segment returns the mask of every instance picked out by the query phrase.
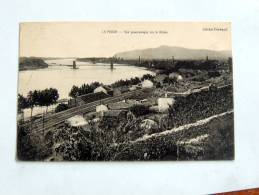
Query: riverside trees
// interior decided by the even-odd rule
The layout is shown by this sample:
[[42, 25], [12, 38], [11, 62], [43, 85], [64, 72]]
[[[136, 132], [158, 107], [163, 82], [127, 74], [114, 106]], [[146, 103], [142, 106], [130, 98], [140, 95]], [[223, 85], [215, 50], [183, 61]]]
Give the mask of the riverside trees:
[[36, 100], [36, 104], [37, 102], [39, 106], [46, 106], [46, 113], [48, 109], [48, 105], [49, 106], [53, 104], [56, 103], [57, 99], [58, 101], [59, 95], [57, 89], [49, 88], [50, 89], [41, 90], [43, 91], [38, 91], [38, 96]]
[[94, 82], [90, 84], [83, 84], [83, 85], [79, 87], [75, 86], [73, 86], [69, 94], [70, 97], [76, 98], [77, 96], [84, 95], [89, 93], [93, 93], [94, 89], [102, 85], [103, 84], [98, 82]]
[[29, 91], [29, 92], [26, 98], [20, 94], [18, 94], [18, 110], [19, 112], [26, 108], [30, 108], [31, 110], [31, 116], [32, 118], [33, 108], [36, 106], [46, 106], [46, 112], [49, 106], [53, 104], [57, 101], [59, 97], [58, 90], [53, 88], [46, 88], [48, 89], [40, 90]]
[[[93, 93], [94, 89], [95, 89], [98, 87], [103, 85], [103, 84], [98, 82], [94, 82], [89, 84], [84, 84], [79, 87], [74, 85], [71, 89], [69, 93], [69, 96], [73, 98], [75, 98], [78, 96], [84, 95], [86, 94]], [[132, 78], [123, 80], [124, 79], [119, 80], [115, 82], [110, 85], [112, 88], [128, 86], [132, 85], [136, 85], [141, 83], [141, 81], [148, 80], [149, 80], [153, 81], [155, 77], [153, 75], [149, 74], [146, 74], [141, 77], [142, 78], [136, 77]]]

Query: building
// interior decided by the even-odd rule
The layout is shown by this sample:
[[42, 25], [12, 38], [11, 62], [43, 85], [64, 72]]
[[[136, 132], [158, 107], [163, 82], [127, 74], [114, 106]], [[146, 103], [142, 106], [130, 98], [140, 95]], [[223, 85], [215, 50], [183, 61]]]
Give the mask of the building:
[[123, 94], [121, 93], [125, 93], [129, 91], [130, 90], [129, 87], [125, 86], [121, 86], [123, 87], [117, 87], [113, 89], [113, 96], [117, 96]]
[[183, 78], [180, 74], [176, 73], [170, 73], [169, 76], [170, 79], [173, 79], [177, 81], [183, 80]]
[[105, 86], [101, 86], [97, 87], [95, 90], [94, 88], [94, 93], [102, 92], [109, 95], [113, 95], [113, 89], [109, 88], [111, 87]]
[[96, 101], [98, 101], [109, 97], [111, 96], [107, 94], [101, 91], [101, 92], [94, 93], [90, 93], [85, 95], [79, 96], [76, 98], [70, 99], [68, 102], [68, 104], [69, 108], [77, 106], [80, 106], [84, 104], [90, 103]]
[[133, 91], [137, 89], [137, 85], [133, 85], [128, 89], [131, 91]]
[[106, 94], [108, 94], [107, 90], [102, 86], [97, 87], [95, 90], [94, 88], [94, 93], [97, 93], [102, 92]]
[[97, 101], [110, 97], [109, 95], [103, 92], [98, 92], [96, 93], [91, 93], [86, 95], [80, 96], [79, 96], [84, 102], [85, 103], [90, 103], [94, 101]]
[[152, 81], [148, 80], [144, 80], [142, 83], [142, 88], [152, 88], [154, 84], [153, 83]]
[[120, 120], [121, 119], [126, 119], [127, 117], [127, 111], [125, 110], [108, 110], [106, 113], [105, 111], [103, 117], [107, 119], [111, 118]]
[[108, 105], [108, 108], [111, 110], [118, 110], [125, 109], [123, 110], [131, 108], [134, 104], [135, 105], [134, 103], [123, 101], [114, 103]]
[[70, 118], [65, 121], [66, 124], [72, 127], [80, 127], [88, 125], [88, 123], [84, 118], [82, 115], [76, 115]]
[[158, 128], [158, 124], [154, 121], [150, 119], [145, 119], [141, 121], [140, 128], [145, 131], [145, 134], [151, 134], [155, 132]]
[[164, 112], [168, 110], [170, 106], [171, 106], [173, 105], [175, 101], [174, 98], [170, 98], [167, 97], [163, 98], [158, 98], [158, 108], [159, 112]]
[[96, 108], [96, 112], [103, 112], [108, 111], [108, 107], [106, 105], [100, 104], [102, 105], [97, 105]]

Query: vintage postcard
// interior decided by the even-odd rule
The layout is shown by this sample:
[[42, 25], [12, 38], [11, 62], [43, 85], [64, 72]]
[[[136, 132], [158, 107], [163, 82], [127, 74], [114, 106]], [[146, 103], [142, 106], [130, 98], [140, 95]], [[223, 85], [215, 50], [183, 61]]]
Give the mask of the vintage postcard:
[[20, 23], [18, 91], [17, 122], [17, 159], [24, 161], [174, 161], [199, 160], [234, 160], [233, 80], [232, 69], [231, 24], [227, 22], [37, 22]]

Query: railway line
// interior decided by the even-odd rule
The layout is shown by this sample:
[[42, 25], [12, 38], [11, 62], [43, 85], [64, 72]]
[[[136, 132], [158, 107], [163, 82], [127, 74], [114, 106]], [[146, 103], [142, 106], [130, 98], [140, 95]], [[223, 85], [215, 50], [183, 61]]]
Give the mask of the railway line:
[[[112, 97], [110, 97], [100, 100], [83, 105], [72, 108], [61, 112], [50, 115], [45, 118], [39, 119], [35, 121], [32, 123], [30, 128], [31, 130], [30, 134], [47, 131], [52, 127], [63, 122], [67, 119], [76, 115], [80, 114], [84, 114], [90, 112], [95, 111], [97, 105], [104, 104], [114, 103], [129, 98], [134, 95], [138, 95], [142, 93], [144, 90], [142, 89], [124, 93], [120, 95]], [[21, 125], [24, 126], [26, 125]]]
[[[79, 114], [83, 114], [95, 111], [97, 105], [104, 104], [114, 103], [131, 97], [135, 95], [140, 95], [146, 89], [139, 89], [133, 91], [127, 92], [117, 96], [111, 97], [96, 101], [86, 104], [69, 109], [64, 111], [47, 116], [41, 119], [37, 119], [37, 120], [32, 122], [31, 124], [29, 123], [21, 125], [22, 126], [29, 126], [31, 130], [29, 134], [32, 134], [40, 132], [47, 132], [50, 128], [63, 122], [67, 119], [74, 116]], [[229, 86], [230, 85], [225, 85], [216, 87], [221, 88]], [[206, 86], [201, 89], [209, 88], [209, 86]]]

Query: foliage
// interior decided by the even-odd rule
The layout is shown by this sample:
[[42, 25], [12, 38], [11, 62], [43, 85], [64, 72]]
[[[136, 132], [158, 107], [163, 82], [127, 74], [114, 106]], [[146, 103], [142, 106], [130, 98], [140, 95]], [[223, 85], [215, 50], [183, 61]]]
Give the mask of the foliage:
[[130, 109], [130, 111], [137, 117], [151, 113], [150, 112], [148, 106], [142, 105], [143, 104], [139, 104], [132, 106]]
[[38, 91], [36, 90], [32, 91], [29, 91], [28, 95], [27, 96], [27, 100], [28, 106], [31, 110], [31, 117], [32, 119], [32, 114], [34, 106], [36, 106], [38, 103]]
[[[229, 114], [215, 118], [207, 123], [196, 126], [188, 127], [180, 131], [173, 131], [166, 133], [150, 137], [141, 141], [133, 142], [126, 142], [110, 147], [110, 151], [106, 153], [110, 155], [108, 158], [114, 160], [181, 160], [185, 160], [189, 159], [196, 160], [218, 160], [233, 159], [234, 155], [234, 151], [233, 122], [233, 114]], [[201, 147], [204, 152], [201, 156], [194, 153], [185, 153], [180, 150], [180, 154], [177, 150], [178, 146], [177, 142], [183, 139], [189, 140], [205, 134], [209, 134], [209, 139], [203, 143], [196, 143]]]
[[90, 140], [82, 136], [76, 136], [79, 134], [69, 134], [68, 138], [64, 140], [61, 143], [56, 149], [55, 147], [56, 152], [60, 155], [61, 155], [64, 160], [90, 160], [91, 158], [91, 144]]
[[142, 81], [147, 80], [155, 81], [154, 80], [155, 77], [153, 75], [149, 74], [144, 74], [146, 75], [143, 75], [141, 79]]
[[69, 96], [75, 98], [77, 96], [78, 96], [79, 87], [78, 87], [74, 85], [73, 85], [69, 93]]
[[32, 109], [34, 106], [38, 105], [39, 94], [38, 92], [40, 91], [35, 90], [33, 91], [29, 91], [27, 97], [28, 106]]
[[165, 77], [163, 81], [163, 83], [173, 84], [177, 82], [177, 78], [173, 78]]
[[228, 115], [225, 117], [216, 119], [209, 124], [209, 135], [210, 133], [209, 139], [205, 146], [205, 153], [203, 158], [207, 160], [222, 159], [224, 159], [233, 160], [234, 156], [234, 124], [233, 115]]
[[18, 111], [20, 111], [24, 109], [29, 107], [28, 101], [26, 97], [25, 97], [20, 94], [18, 94]]
[[102, 85], [103, 84], [98, 82], [94, 82], [90, 84], [84, 84], [79, 87], [75, 86], [72, 87], [69, 93], [69, 96], [75, 98], [75, 97], [91, 93], [93, 93], [94, 89]]
[[19, 127], [18, 125], [17, 134], [17, 158], [20, 160], [29, 161], [42, 160], [48, 157], [51, 153], [51, 148], [45, 143], [43, 138], [41, 135], [37, 134], [29, 135], [28, 133], [28, 129], [25, 127]]
[[117, 81], [111, 85], [114, 87], [121, 87], [125, 86], [136, 85], [140, 83], [141, 81], [138, 77], [134, 77], [134, 78], [122, 80], [122, 79]]
[[62, 103], [58, 104], [58, 105], [55, 109], [56, 114], [58, 112], [60, 112], [68, 109], [68, 105], [63, 103]]
[[18, 94], [18, 110], [21, 111], [22, 109], [29, 108], [31, 109], [31, 118], [32, 116], [33, 108], [36, 106], [47, 106], [47, 107], [53, 104], [58, 100], [59, 96], [57, 89], [52, 88], [41, 90], [39, 90], [29, 91], [27, 97], [23, 97], [22, 95]]
[[57, 99], [58, 101], [59, 95], [57, 89], [49, 88], [50, 89], [41, 90], [43, 91], [38, 91], [37, 102], [39, 106], [47, 106], [47, 107], [51, 105], [52, 104], [56, 103]]
[[[102, 85], [103, 84], [98, 82], [94, 82], [90, 84], [84, 84], [79, 87], [74, 85], [71, 89], [69, 93], [69, 96], [73, 98], [75, 98], [78, 96], [84, 95], [86, 94], [93, 93], [94, 89]], [[127, 86], [140, 84], [142, 80], [154, 80], [154, 76], [150, 74], [145, 74], [140, 78], [136, 77], [128, 79], [123, 80], [123, 79], [117, 81], [114, 83], [110, 85], [113, 87], [122, 87]]]
[[43, 68], [47, 68], [48, 66], [48, 65], [43, 59], [32, 57], [21, 57], [19, 60], [19, 70], [27, 70], [34, 69]]
[[198, 120], [217, 114], [228, 111], [228, 110], [233, 109], [232, 86], [227, 86], [223, 88], [219, 88], [211, 86], [208, 90], [204, 90], [199, 92], [193, 93], [185, 97], [176, 97], [176, 101], [174, 105], [169, 108], [169, 122], [171, 127], [179, 126], [185, 124], [191, 123]]
[[56, 130], [53, 135], [52, 139], [53, 139], [54, 150], [57, 156], [61, 156], [63, 160], [67, 160], [71, 161], [76, 160], [91, 160], [93, 143], [90, 139], [90, 136], [91, 132], [89, 131], [84, 130], [81, 128], [77, 128], [73, 127], [63, 126], [63, 127], [56, 129]]

